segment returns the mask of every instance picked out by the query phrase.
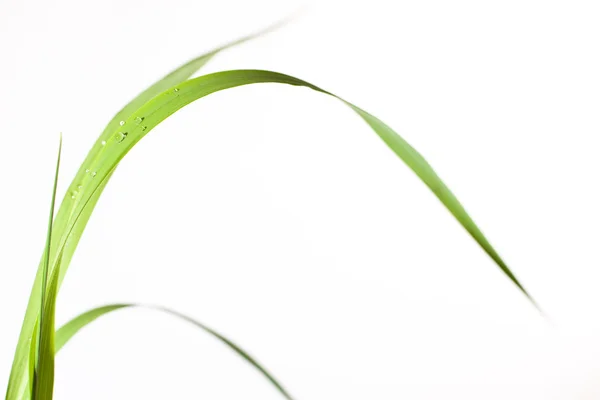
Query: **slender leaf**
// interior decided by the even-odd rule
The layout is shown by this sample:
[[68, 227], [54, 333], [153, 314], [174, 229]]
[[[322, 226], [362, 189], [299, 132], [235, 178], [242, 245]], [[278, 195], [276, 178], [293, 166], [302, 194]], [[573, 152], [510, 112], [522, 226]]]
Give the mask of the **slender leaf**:
[[64, 325], [56, 332], [55, 343], [56, 353], [80, 330], [98, 318], [111, 312], [121, 309], [131, 307], [141, 307], [161, 311], [190, 323], [208, 333], [226, 345], [254, 367], [266, 378], [270, 381], [281, 394], [287, 399], [292, 400], [292, 397], [276, 379], [272, 374], [267, 371], [264, 367], [244, 350], [233, 342], [209, 327], [187, 316], [175, 311], [162, 307], [134, 304], [113, 304], [95, 308], [79, 315], [68, 322]]
[[[336, 96], [320, 88], [302, 80], [286, 75], [269, 71], [253, 70], [234, 70], [205, 75], [185, 82], [156, 96], [141, 107], [125, 121], [124, 125], [115, 130], [105, 146], [105, 150], [89, 168], [96, 174], [95, 179], [90, 180], [91, 193], [107, 179], [118, 163], [136, 143], [158, 124], [184, 106], [200, 98], [222, 90], [244, 85], [258, 83], [279, 83], [306, 87], [336, 97]], [[352, 104], [340, 99], [352, 109], [363, 119], [400, 159], [404, 161], [430, 189], [459, 222], [517, 287], [533, 302], [530, 296], [489, 242], [458, 200], [423, 157], [409, 144], [388, 126], [372, 115]], [[81, 212], [86, 207], [84, 202], [76, 208], [76, 213]]]
[[72, 338], [76, 334], [83, 328], [100, 317], [117, 310], [130, 307], [135, 307], [135, 304], [112, 304], [91, 309], [75, 317], [63, 325], [56, 331], [55, 338], [55, 352], [58, 353]]
[[[38, 348], [39, 326], [39, 319], [36, 323], [34, 331], [35, 333], [32, 338], [30, 345], [29, 369], [29, 373], [28, 377], [29, 379], [27, 389], [30, 397], [33, 392], [33, 384], [35, 372], [37, 361]], [[24, 361], [24, 365], [27, 366], [27, 365]]]
[[32, 349], [38, 348], [31, 358], [35, 360], [35, 365], [33, 369], [32, 396], [34, 400], [51, 400], [53, 395], [54, 371], [54, 340], [55, 328], [54, 324], [58, 277], [59, 266], [56, 267], [50, 278], [49, 275], [49, 267], [50, 251], [52, 239], [52, 229], [59, 170], [62, 145], [62, 138], [61, 136], [59, 147], [49, 216], [43, 271], [41, 294], [41, 305], [38, 334], [35, 344], [32, 341]]
[[54, 362], [55, 348], [55, 317], [56, 299], [58, 291], [58, 277], [60, 268], [60, 264], [54, 270], [48, 282], [48, 289], [46, 296], [45, 306], [42, 315], [40, 326], [40, 338], [38, 356], [38, 361], [34, 372], [34, 376], [32, 388], [32, 400], [52, 400], [53, 396], [54, 380], [54, 372], [55, 366]]

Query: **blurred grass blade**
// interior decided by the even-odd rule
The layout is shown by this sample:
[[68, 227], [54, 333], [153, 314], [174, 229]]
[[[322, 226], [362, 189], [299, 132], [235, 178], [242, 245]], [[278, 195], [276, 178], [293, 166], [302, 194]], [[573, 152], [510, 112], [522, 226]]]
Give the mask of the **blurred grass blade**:
[[209, 327], [187, 316], [175, 311], [162, 307], [134, 304], [113, 304], [92, 309], [74, 318], [65, 324], [56, 332], [55, 343], [56, 353], [81, 329], [98, 318], [111, 312], [121, 309], [131, 307], [139, 307], [161, 311], [190, 323], [213, 336], [226, 345], [258, 370], [264, 377], [268, 379], [283, 396], [288, 400], [292, 400], [291, 396], [284, 388], [258, 361], [237, 345]]
[[219, 47], [188, 62], [174, 70], [142, 92], [115, 115], [104, 130], [104, 134], [110, 135], [115, 128], [117, 128], [120, 121], [125, 119], [150, 99], [173, 86], [178, 84], [188, 79], [215, 56], [219, 52], [246, 42], [270, 32], [284, 25], [288, 20], [283, 20], [263, 30], [236, 40]]
[[51, 400], [53, 394], [54, 372], [54, 339], [55, 329], [54, 322], [59, 266], [57, 266], [49, 278], [49, 268], [50, 250], [52, 239], [52, 229], [54, 217], [54, 212], [62, 145], [62, 138], [61, 136], [59, 147], [54, 180], [52, 195], [43, 265], [43, 273], [41, 291], [41, 306], [39, 324], [36, 341], [32, 341], [32, 348], [35, 351], [31, 358], [36, 361], [33, 370], [32, 394], [33, 400]]
[[[174, 70], [149, 87], [120, 110], [110, 121], [96, 142], [95, 148], [101, 149], [103, 140], [107, 140], [114, 130], [118, 129], [120, 122], [126, 119], [141, 106], [151, 99], [165, 90], [188, 79], [220, 52], [254, 39], [273, 31], [284, 25], [289, 20], [285, 19], [263, 30], [228, 43], [191, 60], [183, 65]], [[93, 148], [90, 152], [86, 161], [90, 162], [97, 153]]]
[[[102, 142], [106, 140], [119, 125], [120, 121], [125, 119], [134, 111], [153, 97], [172, 86], [187, 80], [217, 54], [222, 51], [246, 42], [270, 32], [284, 25], [288, 20], [284, 20], [263, 30], [221, 46], [188, 62], [173, 71], [152, 85], [135, 98], [116, 114], [106, 127], [88, 154], [72, 183], [69, 191], [63, 200], [56, 216], [53, 231], [54, 238], [63, 237], [70, 240], [70, 246], [62, 250], [62, 262], [58, 280], [59, 288], [66, 273], [73, 255], [93, 210], [108, 180], [104, 181], [102, 185], [94, 191], [93, 197], [87, 201], [87, 207], [74, 223], [74, 211], [82, 196], [76, 196], [72, 199], [72, 193], [80, 194], [80, 181], [91, 173], [85, 166], [93, 163], [103, 147]], [[29, 347], [40, 308], [44, 256], [43, 256], [34, 282], [15, 353], [6, 394], [6, 400], [26, 400], [30, 397], [25, 390], [26, 375], [28, 370], [29, 356]], [[56, 265], [57, 247], [56, 240], [50, 250], [50, 274]], [[70, 237], [64, 237], [66, 230], [70, 230]]]

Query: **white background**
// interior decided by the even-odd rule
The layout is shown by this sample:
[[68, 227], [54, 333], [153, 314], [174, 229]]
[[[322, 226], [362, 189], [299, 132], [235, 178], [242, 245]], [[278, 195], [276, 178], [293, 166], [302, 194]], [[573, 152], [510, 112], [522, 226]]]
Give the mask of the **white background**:
[[[58, 133], [64, 134], [61, 194], [100, 131], [116, 110], [156, 79], [195, 55], [265, 26], [300, 8], [301, 17], [277, 33], [219, 55], [203, 72], [241, 68], [270, 69], [298, 76], [344, 97], [380, 117], [419, 149], [447, 182], [550, 318], [543, 319], [415, 176], [398, 160], [355, 114], [334, 99], [304, 89], [273, 85], [255, 85], [219, 93], [194, 103], [160, 125], [126, 157], [105, 192], [83, 238], [59, 297], [58, 318], [60, 323], [95, 305], [127, 301], [157, 303], [188, 313], [237, 341], [275, 373], [298, 399], [600, 399], [600, 298], [599, 211], [600, 9], [596, 1], [435, 1], [286, 3], [281, 1], [42, 1], [2, 0], [0, 7], [0, 178], [3, 186], [0, 201], [0, 377], [6, 382], [23, 314], [43, 244]], [[112, 314], [81, 332], [57, 358], [56, 399], [279, 399], [279, 395], [253, 369], [212, 338], [183, 323], [149, 311], [130, 310]]]

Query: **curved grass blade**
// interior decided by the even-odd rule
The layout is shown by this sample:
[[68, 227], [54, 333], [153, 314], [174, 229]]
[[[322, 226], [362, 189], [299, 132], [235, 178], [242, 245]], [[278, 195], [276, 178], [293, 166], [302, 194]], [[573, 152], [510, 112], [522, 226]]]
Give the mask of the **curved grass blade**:
[[71, 339], [71, 338], [83, 328], [100, 317], [111, 312], [125, 308], [137, 306], [134, 304], [122, 303], [124, 304], [114, 304], [97, 307], [87, 311], [77, 316], [61, 326], [56, 332], [55, 337], [55, 352], [58, 353]]
[[[285, 24], [288, 20], [284, 20], [263, 30], [239, 39], [219, 47], [190, 61], [176, 69], [152, 85], [135, 98], [116, 114], [106, 127], [90, 151], [73, 181], [67, 194], [64, 198], [55, 219], [54, 232], [55, 237], [62, 237], [67, 229], [71, 232], [68, 238], [70, 245], [62, 251], [62, 266], [58, 280], [59, 287], [63, 280], [75, 250], [95, 206], [106, 184], [107, 180], [94, 193], [93, 198], [86, 202], [87, 208], [77, 220], [77, 225], [73, 226], [73, 215], [75, 207], [81, 197], [73, 194], [80, 194], [82, 180], [89, 176], [92, 172], [84, 167], [94, 161], [98, 153], [102, 151], [104, 140], [110, 136], [121, 120], [125, 119], [139, 107], [164, 90], [188, 79], [216, 55], [220, 52], [271, 32]], [[35, 278], [14, 357], [7, 389], [6, 400], [20, 400], [27, 397], [24, 385], [24, 379], [28, 369], [29, 347], [39, 313], [41, 297], [40, 297], [43, 274], [43, 256]], [[50, 252], [51, 258], [50, 271], [56, 263], [57, 248], [52, 246]]]
[[31, 358], [35, 360], [35, 365], [33, 369], [32, 396], [34, 400], [51, 400], [53, 394], [54, 372], [54, 357], [55, 309], [58, 279], [59, 264], [54, 270], [51, 276], [49, 276], [49, 269], [50, 251], [52, 239], [52, 229], [54, 217], [54, 212], [62, 145], [62, 138], [61, 136], [59, 147], [51, 202], [43, 267], [43, 272], [41, 292], [41, 306], [39, 324], [36, 341], [32, 341], [32, 349], [38, 349], [33, 353]]
[[[119, 162], [136, 143], [158, 124], [184, 106], [200, 98], [219, 91], [243, 85], [258, 83], [280, 83], [304, 87], [333, 96], [344, 102], [362, 118], [400, 159], [421, 179], [513, 283], [535, 304], [525, 289], [492, 246], [455, 196], [439, 177], [427, 161], [414, 148], [382, 121], [358, 107], [308, 82], [284, 74], [259, 70], [235, 70], [209, 74], [190, 80], [162, 93], [143, 105], [125, 121], [123, 126], [116, 129], [96, 161], [88, 166], [97, 174], [96, 178], [89, 181], [91, 188], [100, 186]], [[84, 209], [85, 203], [78, 205], [77, 213]]]
[[225, 337], [209, 327], [181, 313], [162, 307], [137, 304], [113, 304], [92, 309], [74, 318], [65, 324], [56, 332], [55, 341], [55, 351], [57, 352], [80, 330], [98, 318], [111, 312], [125, 308], [138, 307], [161, 311], [185, 321], [199, 328], [213, 336], [234, 351], [245, 360], [258, 370], [263, 376], [269, 380], [278, 391], [288, 400], [293, 400], [291, 396], [277, 380], [274, 376], [265, 369], [259, 362], [240, 347]]

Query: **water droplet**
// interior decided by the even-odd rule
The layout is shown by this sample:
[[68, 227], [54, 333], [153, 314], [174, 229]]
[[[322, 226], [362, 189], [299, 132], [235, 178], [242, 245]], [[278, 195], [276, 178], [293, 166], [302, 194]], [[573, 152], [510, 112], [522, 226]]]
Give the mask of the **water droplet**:
[[135, 120], [135, 122], [138, 126], [144, 119], [144, 117], [136, 117]]
[[124, 122], [123, 120], [119, 122], [120, 126], [124, 126], [125, 124], [125, 120]]
[[101, 143], [102, 146], [105, 146], [106, 145], [106, 141], [104, 139]]
[[143, 131], [145, 131], [147, 128], [147, 126], [142, 126], [141, 129]]
[[90, 169], [86, 169], [85, 171], [86, 173], [90, 173]]
[[75, 195], [71, 195], [71, 199], [75, 199]]
[[77, 191], [73, 191], [71, 194], [71, 198], [74, 199], [75, 199], [78, 193]]
[[83, 189], [83, 186], [82, 185], [78, 185], [77, 187], [79, 190]]
[[127, 132], [118, 132], [115, 136], [117, 143], [120, 143], [124, 141], [128, 134]]
[[178, 92], [179, 90], [179, 88], [174, 88], [174, 92]]
[[94, 177], [97, 175], [97, 172], [95, 171], [91, 173], [91, 176]]

